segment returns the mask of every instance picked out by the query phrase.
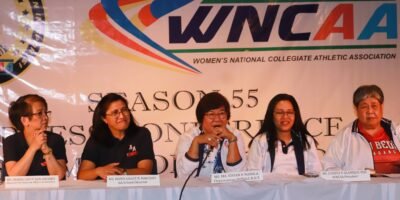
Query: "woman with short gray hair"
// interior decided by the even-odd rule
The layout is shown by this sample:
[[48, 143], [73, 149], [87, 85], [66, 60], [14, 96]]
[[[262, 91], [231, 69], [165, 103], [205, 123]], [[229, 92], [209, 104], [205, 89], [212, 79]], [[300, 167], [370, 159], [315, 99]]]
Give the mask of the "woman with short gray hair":
[[377, 85], [364, 85], [357, 88], [353, 95], [353, 101], [354, 107], [357, 117], [355, 121], [340, 131], [331, 143], [322, 161], [325, 170], [360, 170], [369, 169], [373, 173], [400, 173], [400, 137], [399, 132], [395, 128], [390, 120], [383, 118], [383, 110], [384, 96], [382, 91]]

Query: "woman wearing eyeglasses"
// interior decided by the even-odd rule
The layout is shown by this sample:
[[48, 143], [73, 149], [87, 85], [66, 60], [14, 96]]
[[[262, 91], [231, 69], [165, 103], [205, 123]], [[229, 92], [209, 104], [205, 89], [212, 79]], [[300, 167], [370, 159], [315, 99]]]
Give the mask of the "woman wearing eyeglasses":
[[4, 140], [3, 147], [3, 151], [5, 167], [5, 176], [12, 176], [45, 175], [57, 175], [61, 181], [65, 176], [67, 167], [66, 166], [67, 160], [64, 142], [64, 139], [60, 135], [46, 131], [48, 124], [51, 111], [48, 111], [47, 103], [43, 97], [35, 94], [28, 94], [19, 98], [14, 102], [12, 102], [9, 108], [9, 119], [16, 129], [17, 133], [9, 136]]
[[316, 143], [315, 139], [310, 135], [302, 121], [298, 104], [293, 96], [286, 94], [277, 94], [270, 102], [261, 128], [250, 144], [247, 169], [250, 170], [261, 170], [265, 173], [272, 173], [296, 175], [318, 174], [322, 169], [319, 158], [317, 154]]
[[353, 104], [355, 113], [357, 118], [338, 132], [331, 142], [322, 160], [322, 164], [325, 170], [370, 170], [373, 175], [385, 174], [400, 173], [400, 127], [396, 127], [392, 121], [383, 117], [384, 111], [384, 95], [382, 89], [376, 85], [361, 85], [353, 92]]
[[126, 174], [131, 175], [156, 173], [153, 169], [155, 158], [153, 150], [153, 146], [151, 136], [149, 130], [143, 127], [139, 127], [135, 122], [133, 117], [129, 109], [127, 100], [122, 96], [115, 93], [109, 93], [100, 100], [94, 111], [92, 123], [91, 135], [84, 148], [81, 159], [81, 164], [78, 173], [78, 179], [90, 180], [101, 179], [105, 180], [108, 175], [119, 175]]
[[[228, 121], [230, 117], [230, 105], [224, 96], [216, 92], [212, 92], [205, 95], [198, 104], [196, 110], [196, 115], [199, 125], [199, 126], [193, 128], [187, 132], [181, 135], [177, 146], [176, 155], [176, 176], [184, 177], [192, 173], [197, 168], [196, 176], [208, 176], [213, 173], [240, 171], [244, 168], [246, 161], [244, 145], [243, 140], [239, 131], [229, 126]], [[200, 167], [201, 163], [205, 159], [207, 159], [203, 167]]]

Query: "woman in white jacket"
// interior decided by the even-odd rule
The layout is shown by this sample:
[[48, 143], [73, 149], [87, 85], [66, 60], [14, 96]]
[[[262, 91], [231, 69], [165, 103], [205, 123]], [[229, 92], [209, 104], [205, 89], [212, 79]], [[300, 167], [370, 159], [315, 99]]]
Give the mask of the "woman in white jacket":
[[316, 174], [321, 171], [321, 166], [316, 147], [317, 143], [313, 137], [307, 130], [302, 121], [298, 104], [293, 96], [286, 94], [278, 94], [269, 103], [262, 127], [250, 144], [247, 167], [248, 170], [261, 170], [265, 173], [274, 173], [295, 175]]
[[213, 173], [229, 172], [240, 171], [244, 169], [246, 161], [244, 144], [240, 131], [229, 126], [230, 112], [230, 105], [226, 98], [217, 92], [213, 92], [207, 94], [201, 99], [196, 108], [196, 115], [199, 125], [181, 135], [176, 150], [176, 175], [180, 177], [185, 177], [197, 170], [196, 176], [209, 176]]
[[384, 96], [382, 91], [377, 85], [363, 85], [356, 89], [353, 95], [353, 103], [357, 119], [347, 126], [342, 129], [331, 142], [322, 161], [324, 170], [362, 170], [367, 169], [377, 173], [400, 173], [400, 134], [391, 121], [383, 118], [383, 110]]

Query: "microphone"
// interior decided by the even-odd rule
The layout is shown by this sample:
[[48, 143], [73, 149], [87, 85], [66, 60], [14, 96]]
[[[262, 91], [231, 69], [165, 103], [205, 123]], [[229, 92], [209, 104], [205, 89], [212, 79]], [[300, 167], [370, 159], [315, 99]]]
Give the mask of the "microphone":
[[205, 144], [205, 148], [204, 152], [208, 154], [209, 153], [213, 151], [213, 147], [208, 144]]
[[[205, 151], [204, 152], [208, 154], [213, 151], [214, 147], [209, 145], [210, 144], [205, 144]], [[215, 129], [221, 128], [221, 125], [216, 125], [212, 127]], [[209, 142], [211, 139], [212, 138], [208, 138]], [[220, 133], [216, 134], [219, 135], [219, 134]]]
[[180, 200], [182, 199], [183, 192], [189, 180], [192, 176], [197, 170], [202, 168], [210, 154], [210, 153], [213, 149], [214, 148], [209, 146], [211, 145], [205, 144], [205, 149], [206, 155], [204, 159], [199, 161], [200, 162], [199, 166], [192, 171], [186, 179], [182, 187], [180, 192], [179, 199]]

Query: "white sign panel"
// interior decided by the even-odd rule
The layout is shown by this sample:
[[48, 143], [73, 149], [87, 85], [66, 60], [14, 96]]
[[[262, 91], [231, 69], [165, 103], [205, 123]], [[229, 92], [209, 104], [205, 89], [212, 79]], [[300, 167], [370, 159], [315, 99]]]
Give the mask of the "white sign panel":
[[159, 175], [115, 175], [111, 176], [107, 176], [107, 187], [125, 187], [144, 186], [160, 186], [160, 179]]
[[263, 174], [261, 170], [256, 170], [258, 171], [252, 171], [234, 172], [222, 173], [212, 174], [211, 177], [211, 183], [223, 183], [239, 181], [259, 181], [263, 180]]
[[20, 188], [22, 189], [27, 188], [58, 188], [59, 186], [59, 177], [57, 176], [6, 176], [5, 179], [5, 188], [9, 189]]
[[323, 171], [320, 173], [320, 177], [327, 180], [333, 180], [352, 181], [370, 181], [370, 171], [368, 170], [348, 170], [344, 171]]

